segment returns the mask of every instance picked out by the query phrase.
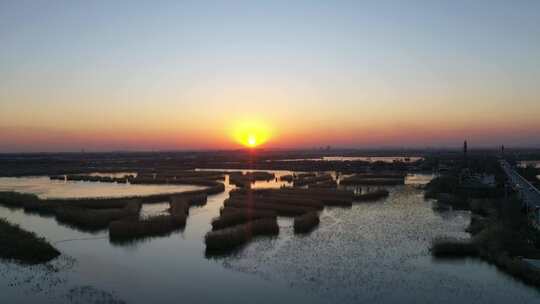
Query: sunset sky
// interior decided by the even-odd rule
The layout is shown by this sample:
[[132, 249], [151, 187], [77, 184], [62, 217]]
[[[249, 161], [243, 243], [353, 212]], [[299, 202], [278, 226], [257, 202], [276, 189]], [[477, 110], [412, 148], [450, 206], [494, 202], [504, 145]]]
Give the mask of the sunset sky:
[[0, 152], [207, 149], [237, 148], [250, 132], [255, 132], [266, 148], [306, 148], [329, 145], [348, 148], [457, 146], [466, 138], [474, 145], [540, 146], [540, 1], [221, 1], [0, 1]]

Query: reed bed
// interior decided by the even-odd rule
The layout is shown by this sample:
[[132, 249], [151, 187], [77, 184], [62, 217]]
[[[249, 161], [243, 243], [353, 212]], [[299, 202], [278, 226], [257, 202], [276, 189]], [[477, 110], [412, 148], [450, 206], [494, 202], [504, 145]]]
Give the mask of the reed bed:
[[309, 190], [310, 189], [317, 188], [337, 188], [338, 185], [336, 181], [334, 180], [327, 180], [329, 181], [324, 181], [313, 184], [308, 185]]
[[263, 218], [248, 222], [249, 223], [215, 231], [208, 232], [205, 237], [206, 248], [207, 252], [222, 252], [231, 250], [240, 246], [246, 243], [256, 236], [261, 236], [265, 235], [270, 236], [279, 234], [279, 228], [276, 218]]
[[240, 172], [238, 173], [233, 173], [229, 174], [229, 184], [231, 185], [235, 185], [235, 186], [244, 188], [245, 186], [249, 184], [250, 185], [252, 181], [248, 179]]
[[189, 207], [190, 207], [189, 203], [186, 199], [182, 198], [174, 197], [176, 198], [172, 198], [169, 204], [170, 205], [169, 212], [170, 214], [174, 215], [178, 214], [182, 214], [187, 216], [189, 213]]
[[360, 178], [392, 178], [403, 179], [405, 178], [407, 174], [406, 173], [398, 172], [376, 172], [372, 173], [358, 173], [354, 175]]
[[22, 229], [18, 226], [10, 223], [4, 219], [0, 218], [0, 258], [9, 260], [13, 260], [25, 264], [35, 264], [47, 262], [55, 258], [60, 255], [60, 252], [51, 245], [44, 239], [39, 237], [34, 233]]
[[138, 172], [135, 178], [134, 176], [133, 179], [141, 180], [148, 179], [153, 179], [155, 178], [155, 174], [154, 173], [150, 173]]
[[355, 193], [349, 190], [335, 189], [315, 188], [317, 189], [284, 187], [279, 189], [261, 189], [251, 190], [239, 189], [235, 189], [231, 191], [231, 195], [251, 194], [256, 195], [286, 195], [291, 196], [314, 197], [324, 197], [337, 198], [345, 200], [353, 200], [355, 197]]
[[294, 176], [290, 174], [286, 175], [284, 175], [279, 178], [280, 181], [292, 182], [294, 178]]
[[56, 210], [57, 206], [48, 202], [49, 201], [42, 200], [38, 200], [34, 201], [33, 200], [29, 201], [25, 201], [23, 205], [24, 211], [25, 212], [38, 214], [43, 216], [46, 215], [54, 215]]
[[275, 179], [275, 174], [273, 173], [261, 171], [254, 172], [246, 172], [245, 174], [241, 172], [229, 172], [229, 183], [241, 187], [246, 187], [247, 184], [250, 184], [256, 181], [267, 181]]
[[479, 253], [477, 246], [473, 242], [464, 240], [460, 240], [447, 238], [436, 238], [432, 243], [431, 251], [432, 255], [438, 258], [451, 258], [474, 257], [478, 257]]
[[359, 195], [355, 198], [355, 201], [369, 201], [376, 200], [390, 196], [389, 195], [389, 191], [388, 191], [384, 189], [379, 189], [381, 190], [378, 190]]
[[152, 176], [143, 176], [138, 175], [137, 177], [132, 180], [131, 179], [131, 184], [168, 184], [168, 179], [162, 179], [164, 178], [158, 179], [157, 179]]
[[336, 198], [346, 200], [352, 200], [355, 196], [354, 192], [349, 190], [331, 189], [320, 188], [316, 189], [289, 188], [278, 189], [284, 194], [291, 195], [312, 196], [320, 197], [325, 198]]
[[251, 189], [251, 187], [252, 181], [245, 179], [241, 177], [229, 177], [229, 184], [238, 187], [238, 188]]
[[23, 208], [25, 212], [32, 213], [36, 213], [42, 215], [50, 214], [54, 214], [55, 210], [55, 205], [51, 204], [46, 201], [39, 199], [36, 195], [32, 194], [28, 194], [15, 192], [11, 191], [0, 192], [0, 205], [3, 205], [9, 208]]
[[270, 210], [275, 211], [278, 215], [289, 216], [294, 216], [303, 214], [311, 211], [315, 211], [315, 209], [309, 207], [292, 205], [274, 204], [258, 202], [259, 201], [242, 201], [236, 200], [226, 199], [224, 203], [224, 207], [230, 207], [243, 209], [264, 210]]
[[154, 236], [165, 235], [185, 227], [189, 211], [190, 206], [201, 204], [206, 202], [206, 195], [199, 195], [191, 196], [179, 195], [170, 197], [169, 208], [169, 215], [161, 215], [142, 220], [137, 217], [126, 217], [116, 221], [111, 222], [109, 226], [109, 233], [111, 240], [117, 241], [141, 238]]
[[250, 177], [252, 179], [258, 181], [266, 181], [275, 179], [275, 174], [273, 173], [262, 171], [256, 171], [254, 172], [247, 172], [246, 175]]
[[316, 173], [309, 172], [311, 173], [304, 173], [296, 174], [294, 175], [296, 179], [303, 179], [313, 177], [317, 176], [316, 175]]
[[131, 180], [134, 179], [134, 175], [126, 175], [122, 177], [97, 176], [87, 175], [67, 175], [65, 176], [61, 175], [59, 176], [50, 176], [48, 177], [52, 180], [57, 180], [80, 181], [97, 182], [114, 183], [112, 182], [121, 183], [126, 183]]
[[384, 178], [366, 177], [362, 175], [354, 175], [347, 177], [340, 180], [340, 185], [401, 185], [405, 183], [405, 176], [400, 177]]
[[96, 209], [92, 209], [69, 206], [57, 207], [55, 210], [55, 215], [58, 222], [67, 224], [83, 230], [99, 230], [107, 228], [111, 222], [122, 219], [123, 218], [137, 216], [141, 207], [141, 203], [137, 201], [129, 202], [124, 208]]
[[157, 179], [162, 178], [172, 179], [195, 178], [203, 179], [208, 180], [223, 180], [225, 176], [224, 177], [224, 172], [218, 171], [205, 171], [183, 170], [173, 170], [169, 171], [163, 170], [159, 170], [154, 174], [150, 175], [153, 177], [155, 176]]
[[206, 186], [206, 189], [190, 191], [195, 194], [215, 194], [219, 193], [224, 192], [225, 188], [224, 184], [211, 179], [208, 179], [200, 177], [194, 177], [172, 178], [159, 178], [140, 176], [142, 177], [136, 176], [138, 177], [129, 181], [133, 184], [168, 184], [179, 185], [184, 184], [191, 185]]
[[332, 181], [333, 177], [329, 174], [324, 174], [316, 176], [295, 179], [293, 182], [293, 187], [299, 187], [303, 186], [317, 183], [321, 182]]
[[318, 214], [315, 212], [309, 212], [299, 216], [294, 217], [294, 232], [297, 233], [305, 233], [309, 232], [315, 228], [319, 223], [320, 222]]
[[144, 197], [139, 197], [136, 196], [132, 197], [110, 198], [77, 198], [55, 199], [44, 199], [39, 202], [47, 204], [57, 207], [71, 207], [91, 209], [101, 209], [122, 208], [126, 207], [126, 205], [133, 201], [141, 201], [142, 203]]
[[227, 212], [222, 213], [219, 217], [213, 219], [211, 225], [212, 223], [212, 230], [217, 230], [222, 229], [241, 224], [263, 218], [274, 218], [278, 215], [273, 211], [260, 210], [246, 209], [236, 209], [235, 211]]
[[[242, 212], [246, 212], [253, 211], [253, 209], [242, 208], [228, 207], [225, 206], [220, 208], [220, 215], [234, 213]], [[264, 212], [268, 212], [275, 213], [274, 211], [268, 210], [259, 210], [257, 211]]]
[[36, 195], [32, 194], [21, 193], [12, 191], [0, 191], [0, 205], [3, 205], [7, 207], [23, 208], [26, 203], [37, 202], [40, 200]]
[[183, 201], [189, 206], [187, 207], [196, 206], [200, 206], [206, 204], [207, 200], [207, 195], [205, 194], [187, 194], [185, 195], [177, 195], [171, 196], [169, 201], [172, 203], [179, 201]]
[[109, 236], [113, 241], [121, 240], [141, 238], [155, 236], [166, 235], [176, 230], [178, 230], [184, 227], [186, 222], [186, 216], [178, 214], [174, 216], [165, 215], [157, 216], [142, 220], [135, 217], [111, 222], [109, 226]]
[[300, 206], [304, 206], [321, 210], [323, 209], [324, 205], [321, 200], [317, 200], [312, 198], [307, 198], [299, 196], [290, 196], [284, 195], [274, 194], [272, 195], [266, 195], [262, 196], [252, 195], [234, 195], [230, 197], [233, 200], [248, 202], [252, 200], [256, 200], [258, 202], [274, 204], [295, 205]]
[[208, 188], [201, 192], [208, 195], [209, 195], [221, 193], [225, 191], [225, 186], [223, 183], [217, 182], [216, 182]]
[[128, 182], [135, 184], [195, 184], [204, 183], [209, 181], [224, 180], [224, 174], [219, 172], [195, 171], [182, 171], [178, 172], [169, 172], [153, 174], [141, 173], [136, 176], [132, 175], [126, 175], [122, 177], [96, 176], [86, 175], [80, 174], [82, 175], [50, 176], [49, 179], [76, 181], [105, 182], [127, 183]]
[[296, 188], [282, 188], [278, 189], [266, 189], [254, 190], [236, 189], [230, 192], [231, 198], [248, 195], [256, 198], [261, 197], [269, 199], [279, 199], [291, 202], [296, 201], [315, 201], [317, 205], [313, 204], [311, 205], [317, 208], [321, 208], [320, 205], [337, 206], [351, 206], [355, 196], [354, 192], [346, 190], [342, 190], [323, 188], [314, 188], [310, 189]]

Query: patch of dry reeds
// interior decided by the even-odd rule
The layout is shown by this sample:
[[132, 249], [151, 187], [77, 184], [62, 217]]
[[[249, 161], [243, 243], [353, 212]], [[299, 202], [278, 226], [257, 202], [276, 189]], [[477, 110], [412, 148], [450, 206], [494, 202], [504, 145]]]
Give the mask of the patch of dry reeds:
[[297, 233], [306, 233], [314, 229], [319, 223], [319, 217], [317, 213], [315, 212], [309, 212], [302, 215], [298, 216], [294, 218], [294, 232]]
[[274, 218], [278, 215], [273, 211], [260, 210], [246, 209], [237, 209], [230, 212], [223, 212], [219, 217], [212, 219], [212, 230], [217, 230], [222, 229], [241, 224], [258, 219], [263, 218]]
[[230, 250], [238, 247], [250, 241], [253, 237], [265, 235], [271, 236], [279, 234], [279, 228], [276, 218], [265, 218], [252, 221], [245, 224], [232, 227], [215, 231], [208, 232], [205, 237], [206, 248], [207, 252], [221, 252]]

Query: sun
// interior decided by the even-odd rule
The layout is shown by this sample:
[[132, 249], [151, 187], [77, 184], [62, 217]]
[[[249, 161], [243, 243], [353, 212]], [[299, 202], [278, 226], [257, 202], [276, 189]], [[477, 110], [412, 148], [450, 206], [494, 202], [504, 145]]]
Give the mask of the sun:
[[252, 120], [244, 120], [236, 122], [233, 126], [231, 134], [234, 140], [238, 143], [246, 147], [251, 148], [255, 148], [260, 146], [264, 144], [269, 140], [270, 136], [270, 129], [268, 125], [258, 120]]
[[255, 136], [256, 135], [249, 135], [247, 141], [248, 146], [253, 147], [257, 146], [257, 140]]

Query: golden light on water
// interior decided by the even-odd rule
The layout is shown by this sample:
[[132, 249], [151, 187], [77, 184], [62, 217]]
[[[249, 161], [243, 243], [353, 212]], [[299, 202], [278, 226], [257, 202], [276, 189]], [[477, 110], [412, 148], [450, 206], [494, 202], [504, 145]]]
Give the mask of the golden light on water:
[[244, 146], [252, 148], [265, 144], [269, 140], [271, 136], [271, 132], [269, 127], [264, 122], [256, 120], [250, 120], [248, 121], [241, 121], [235, 124], [232, 132], [232, 136], [236, 142]]

